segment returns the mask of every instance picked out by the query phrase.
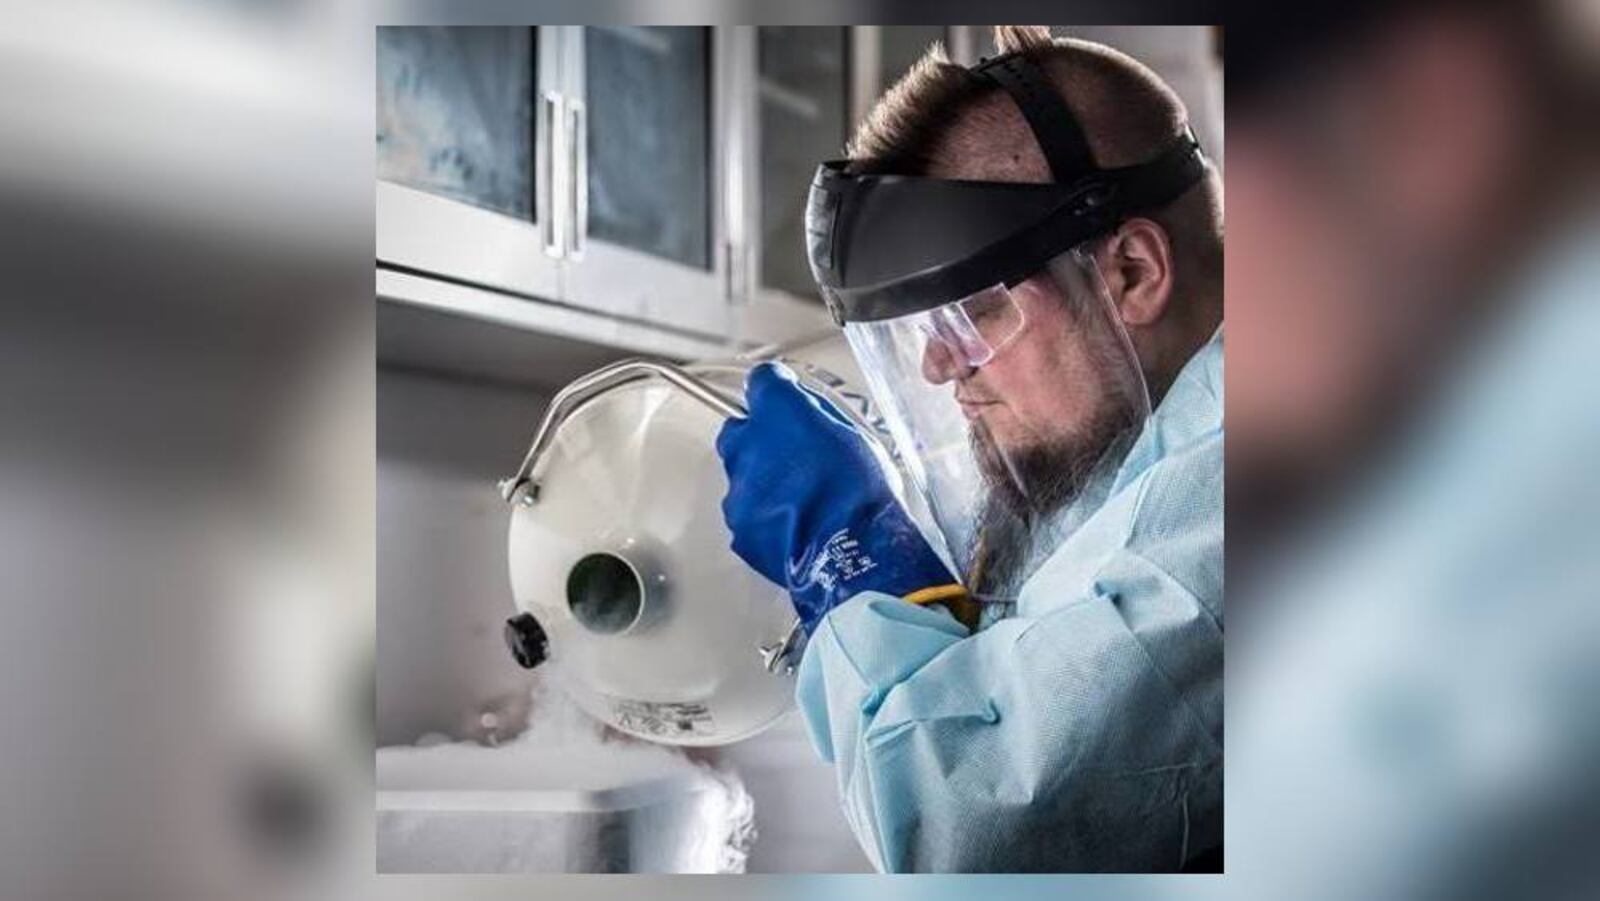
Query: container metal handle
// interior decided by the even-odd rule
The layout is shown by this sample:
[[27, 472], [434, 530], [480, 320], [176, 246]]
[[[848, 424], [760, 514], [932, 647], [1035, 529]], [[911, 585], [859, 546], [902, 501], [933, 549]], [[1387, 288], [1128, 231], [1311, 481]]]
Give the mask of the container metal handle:
[[556, 394], [534, 435], [528, 450], [514, 475], [499, 482], [500, 496], [509, 503], [517, 498], [520, 491], [524, 503], [532, 503], [537, 500], [538, 486], [533, 480], [533, 472], [561, 424], [581, 406], [601, 393], [621, 384], [643, 378], [660, 378], [725, 418], [744, 418], [747, 414], [745, 407], [682, 368], [669, 363], [639, 359], [629, 359], [608, 365], [581, 377], [566, 386]]

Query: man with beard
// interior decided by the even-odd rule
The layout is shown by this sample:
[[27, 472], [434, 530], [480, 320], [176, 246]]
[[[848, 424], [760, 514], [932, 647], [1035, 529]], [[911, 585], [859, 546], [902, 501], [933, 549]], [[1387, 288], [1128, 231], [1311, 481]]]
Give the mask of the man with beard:
[[813, 183], [806, 217], [811, 267], [893, 437], [899, 466], [885, 468], [848, 418], [779, 364], [755, 368], [747, 383], [748, 418], [728, 421], [717, 440], [730, 483], [723, 509], [738, 555], [789, 592], [807, 636], [796, 695], [821, 757], [835, 764], [846, 817], [872, 862], [883, 871], [1143, 871], [1218, 867], [1221, 841], [1222, 501], [1222, 252], [1220, 182], [1187, 127], [1183, 105], [1149, 69], [1111, 49], [1016, 27], [997, 32], [1001, 56], [967, 70], [932, 52], [874, 109], [843, 161], [822, 164]]

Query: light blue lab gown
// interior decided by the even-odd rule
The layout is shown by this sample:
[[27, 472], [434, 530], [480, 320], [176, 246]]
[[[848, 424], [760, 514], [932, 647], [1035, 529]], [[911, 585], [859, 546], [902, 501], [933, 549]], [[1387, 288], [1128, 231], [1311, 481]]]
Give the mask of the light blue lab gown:
[[1021, 588], [1015, 614], [972, 634], [941, 608], [918, 607], [891, 595], [865, 591], [827, 614], [809, 642], [798, 670], [796, 698], [819, 754], [834, 765], [846, 818], [873, 864], [882, 871], [1170, 871], [1221, 842], [1223, 661], [1223, 351], [1221, 329], [1184, 367], [1124, 462], [1105, 505], [1051, 555]]

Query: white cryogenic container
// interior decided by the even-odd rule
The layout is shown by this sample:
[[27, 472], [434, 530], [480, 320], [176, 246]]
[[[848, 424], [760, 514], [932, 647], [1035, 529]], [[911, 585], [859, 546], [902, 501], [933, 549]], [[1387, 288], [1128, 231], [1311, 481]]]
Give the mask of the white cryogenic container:
[[[683, 367], [634, 359], [605, 367], [570, 384], [553, 400], [517, 473], [500, 485], [511, 507], [508, 553], [512, 592], [518, 613], [507, 625], [513, 654], [523, 666], [541, 666], [587, 714], [621, 732], [661, 744], [712, 746], [739, 741], [767, 729], [791, 708], [802, 638], [788, 594], [735, 557], [720, 506], [728, 485], [714, 442], [725, 419], [744, 416], [742, 388], [751, 364], [699, 364]], [[838, 339], [784, 358], [807, 386], [833, 401], [869, 441], [895, 491], [904, 484], [880, 419], [855, 383], [803, 358], [843, 346]]]

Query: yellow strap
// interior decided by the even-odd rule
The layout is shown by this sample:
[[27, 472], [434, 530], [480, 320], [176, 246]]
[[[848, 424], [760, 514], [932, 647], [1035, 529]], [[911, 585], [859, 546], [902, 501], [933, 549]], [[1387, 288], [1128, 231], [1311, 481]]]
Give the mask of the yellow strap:
[[963, 597], [968, 593], [963, 585], [953, 583], [944, 585], [935, 586], [918, 590], [904, 596], [904, 600], [914, 604], [921, 605], [945, 601], [954, 598]]
[[972, 599], [964, 586], [959, 584], [947, 584], [922, 589], [904, 596], [904, 600], [914, 604], [923, 605], [934, 603], [943, 603], [953, 616], [971, 631], [976, 631], [980, 612], [979, 604]]

